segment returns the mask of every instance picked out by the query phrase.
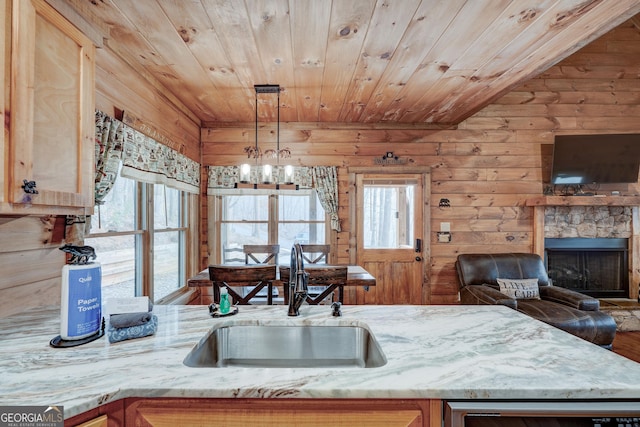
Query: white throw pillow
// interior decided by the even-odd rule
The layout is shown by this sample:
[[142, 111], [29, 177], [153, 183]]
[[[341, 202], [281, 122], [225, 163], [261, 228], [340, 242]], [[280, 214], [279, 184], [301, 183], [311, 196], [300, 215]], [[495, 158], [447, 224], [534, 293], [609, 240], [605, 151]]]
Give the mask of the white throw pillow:
[[502, 279], [498, 278], [497, 281], [500, 288], [500, 292], [514, 299], [540, 299], [538, 283], [538, 278], [528, 279]]

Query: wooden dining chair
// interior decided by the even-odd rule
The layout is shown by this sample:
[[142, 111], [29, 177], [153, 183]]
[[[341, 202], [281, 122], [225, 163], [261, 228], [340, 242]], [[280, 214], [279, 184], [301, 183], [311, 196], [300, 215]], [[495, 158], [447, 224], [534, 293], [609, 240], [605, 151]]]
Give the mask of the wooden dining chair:
[[[330, 245], [326, 244], [301, 244], [303, 258], [306, 265], [313, 264], [328, 264]], [[308, 293], [314, 299], [325, 292], [326, 288], [325, 286], [309, 286]], [[331, 295], [327, 295], [332, 302], [334, 298], [332, 293]]]
[[330, 245], [326, 244], [301, 244], [302, 253], [305, 263], [312, 264], [320, 264], [318, 263], [328, 264], [329, 262]]
[[238, 247], [224, 247], [223, 250], [222, 264], [242, 264], [245, 262], [244, 257], [244, 252], [242, 248]]
[[[317, 305], [321, 303], [336, 290], [338, 290], [338, 301], [342, 303], [344, 294], [343, 289], [347, 281], [347, 266], [323, 265], [305, 267], [305, 272], [309, 273], [308, 284], [309, 287], [322, 287], [323, 291], [318, 294], [308, 294], [306, 301], [311, 305]], [[288, 304], [289, 290], [288, 286], [290, 274], [290, 267], [286, 266], [280, 266], [280, 279], [284, 287], [284, 296], [285, 304]]]
[[[210, 279], [213, 283], [213, 294], [214, 302], [219, 302], [220, 298], [220, 290], [223, 286], [227, 288], [234, 304], [247, 305], [260, 300], [264, 300], [265, 295], [267, 305], [273, 305], [273, 282], [276, 278], [276, 265], [211, 265], [209, 268], [209, 275]], [[260, 294], [266, 286], [266, 296], [263, 291], [261, 296]]]
[[245, 255], [245, 264], [278, 264], [278, 256], [280, 249], [280, 245], [276, 244], [272, 245], [243, 245], [243, 251]]

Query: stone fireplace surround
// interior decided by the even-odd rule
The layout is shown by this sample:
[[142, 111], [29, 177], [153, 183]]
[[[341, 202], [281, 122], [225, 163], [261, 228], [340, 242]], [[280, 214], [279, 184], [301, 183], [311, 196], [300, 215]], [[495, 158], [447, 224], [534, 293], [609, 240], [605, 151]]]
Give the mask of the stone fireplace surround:
[[[551, 241], [559, 242], [556, 247], [562, 246], [562, 242], [566, 242], [568, 246], [572, 246], [570, 242], [581, 241], [580, 245], [592, 249], [600, 247], [604, 250], [608, 249], [605, 245], [613, 239], [625, 246], [623, 250], [627, 251], [628, 245], [627, 241], [631, 236], [632, 207], [628, 206], [546, 206], [544, 210], [544, 226], [545, 248], [547, 250], [547, 243]], [[627, 276], [626, 270], [628, 263], [628, 259], [624, 259], [625, 272], [619, 271], [615, 272], [615, 277], [620, 278], [621, 274]], [[625, 290], [627, 288], [628, 278], [623, 276]], [[595, 274], [606, 280], [601, 272], [600, 274]], [[580, 248], [573, 246], [577, 252]], [[546, 254], [550, 256], [550, 252]]]
[[[602, 197], [580, 196], [540, 196], [526, 200], [526, 205], [534, 208], [533, 251], [543, 257], [545, 249], [544, 242], [546, 237], [558, 238], [577, 237], [587, 238], [606, 237], [628, 238], [629, 246], [628, 256], [629, 276], [629, 293], [627, 301], [622, 301], [622, 305], [609, 307], [605, 303], [602, 308], [615, 318], [619, 331], [640, 330], [640, 310], [637, 306], [640, 278], [640, 220], [639, 216], [640, 196], [608, 196]], [[625, 307], [625, 302], [632, 302], [632, 308]]]

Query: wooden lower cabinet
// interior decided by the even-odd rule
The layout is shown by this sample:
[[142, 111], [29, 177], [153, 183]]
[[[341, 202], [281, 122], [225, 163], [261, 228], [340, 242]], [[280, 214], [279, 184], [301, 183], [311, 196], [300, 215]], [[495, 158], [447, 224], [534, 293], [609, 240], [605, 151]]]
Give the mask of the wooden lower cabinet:
[[124, 403], [123, 399], [106, 404], [70, 418], [66, 419], [64, 423], [65, 427], [125, 427]]
[[126, 426], [146, 427], [215, 426], [279, 426], [362, 426], [373, 427], [409, 426], [440, 427], [442, 422], [441, 400], [431, 400], [323, 399], [319, 400], [299, 399], [125, 399]]
[[77, 427], [108, 427], [108, 417], [107, 415], [103, 415], [78, 425]]

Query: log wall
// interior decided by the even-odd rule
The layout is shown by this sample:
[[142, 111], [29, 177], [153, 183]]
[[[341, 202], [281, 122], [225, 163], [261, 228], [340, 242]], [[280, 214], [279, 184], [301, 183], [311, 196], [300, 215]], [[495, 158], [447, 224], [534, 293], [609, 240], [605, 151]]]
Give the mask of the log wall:
[[[552, 146], [555, 134], [640, 132], [640, 30], [636, 22], [628, 21], [537, 77], [520, 86], [452, 129], [399, 128], [395, 125], [358, 126], [327, 123], [281, 123], [280, 146], [291, 148], [291, 163], [302, 165], [338, 165], [340, 214], [343, 230], [338, 236], [338, 263], [348, 263], [348, 246], [351, 224], [348, 215], [348, 167], [373, 165], [376, 158], [389, 151], [415, 165], [432, 167], [431, 210], [431, 304], [456, 303], [458, 288], [453, 264], [458, 253], [533, 252], [533, 210], [525, 205], [525, 199], [541, 195], [549, 178]], [[230, 165], [246, 162], [243, 147], [253, 144], [254, 124], [220, 126], [206, 123], [201, 135], [203, 165]], [[451, 222], [452, 239], [451, 243], [437, 243], [435, 234], [440, 228], [440, 222]], [[271, 125], [260, 123], [259, 139], [262, 149], [269, 147]], [[619, 190], [623, 194], [639, 194], [640, 186], [633, 184], [601, 189]], [[437, 204], [441, 198], [449, 199], [451, 208], [440, 208]], [[207, 264], [207, 254], [203, 252], [202, 267]], [[201, 248], [206, 248], [206, 233]]]

